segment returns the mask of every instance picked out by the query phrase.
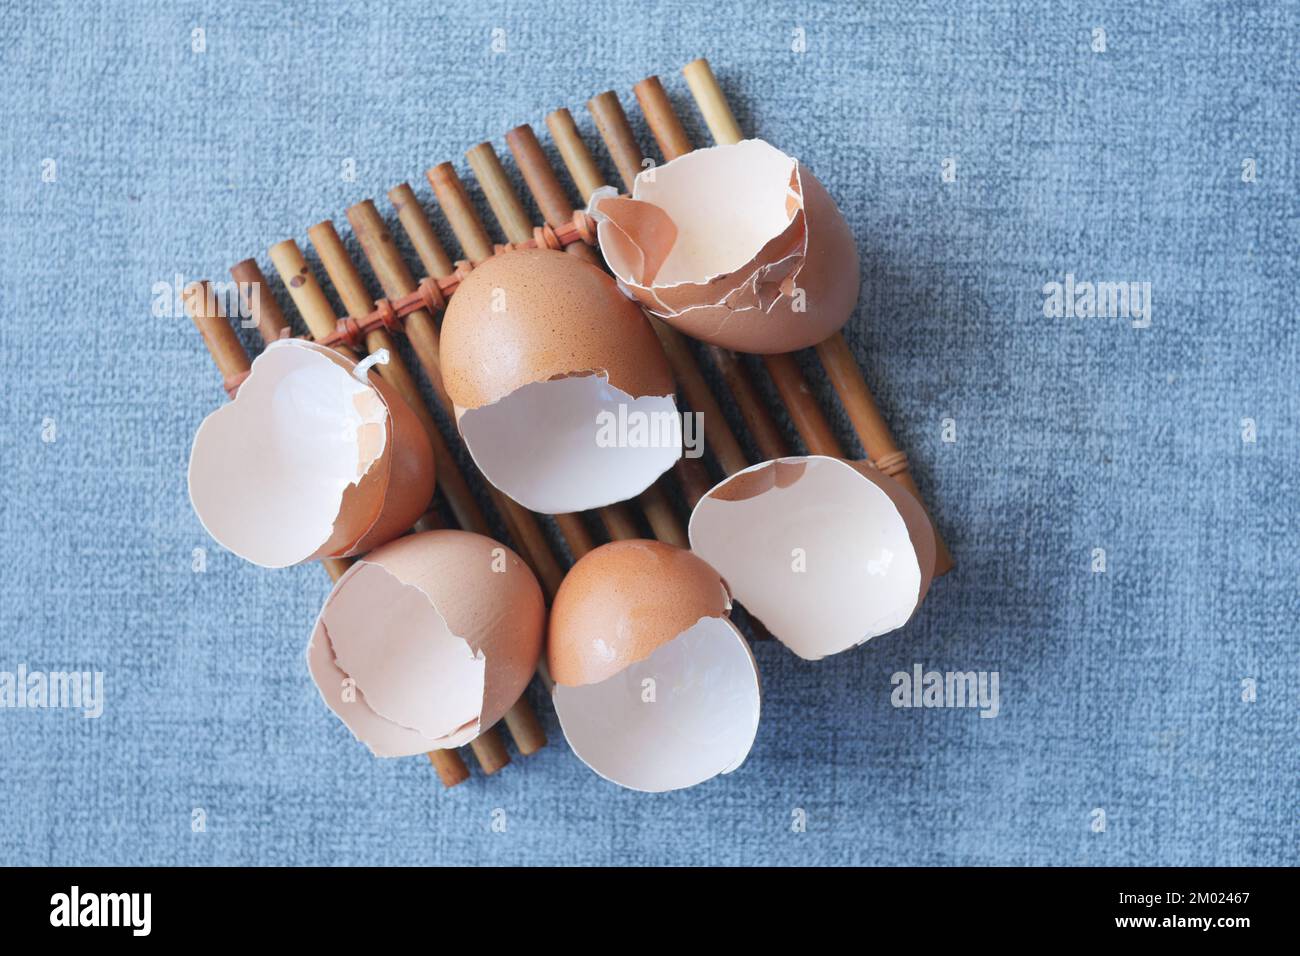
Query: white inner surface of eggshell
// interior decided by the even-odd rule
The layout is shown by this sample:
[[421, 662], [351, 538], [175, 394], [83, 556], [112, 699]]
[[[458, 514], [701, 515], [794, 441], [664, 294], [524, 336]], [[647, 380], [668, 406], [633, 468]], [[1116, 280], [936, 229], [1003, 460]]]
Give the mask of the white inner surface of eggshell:
[[[566, 739], [582, 761], [603, 778], [634, 791], [661, 792], [689, 787], [740, 767], [753, 744], [761, 711], [758, 672], [747, 642], [726, 618], [705, 617], [645, 658], [602, 682], [577, 686], [555, 685], [553, 701]], [[653, 681], [654, 701], [645, 701], [646, 680]]]
[[739, 269], [752, 261], [766, 243], [788, 227], [794, 214], [787, 201], [791, 194], [790, 183], [797, 164], [793, 158], [761, 140], [747, 140], [733, 146], [701, 149], [674, 160], [669, 166], [640, 173], [634, 186], [634, 198], [660, 206], [678, 228], [677, 239], [653, 283], [660, 287], [685, 282], [701, 282]]
[[[458, 411], [460, 431], [475, 462], [490, 483], [530, 511], [553, 514], [587, 510], [630, 499], [646, 489], [679, 458], [682, 450], [680, 420], [673, 395], [635, 398], [610, 384], [603, 373], [590, 373], [525, 385], [489, 406]], [[647, 447], [602, 447], [597, 440], [601, 430], [599, 414], [606, 411], [618, 418], [621, 406], [627, 410], [628, 421], [648, 421]]]
[[[849, 465], [834, 458], [813, 456], [791, 460], [807, 462], [802, 476], [787, 488], [773, 487], [753, 497], [732, 502], [707, 495], [698, 504], [689, 523], [690, 548], [719, 571], [736, 599], [799, 657], [814, 660], [842, 651], [906, 624], [918, 603], [923, 575], [906, 524], [888, 495]], [[801, 553], [805, 571], [797, 570]], [[765, 467], [759, 464], [739, 474]]]
[[424, 591], [403, 583], [379, 565], [363, 563], [351, 572], [349, 586], [336, 591], [321, 614], [321, 623], [332, 646], [336, 665], [356, 682], [371, 710], [387, 721], [414, 731], [426, 740], [422, 750], [456, 746], [477, 736], [485, 683], [486, 659], [482, 652], [475, 654], [465, 640], [453, 634]]
[[357, 519], [354, 538], [364, 533], [374, 515], [359, 507], [357, 515], [339, 515], [346, 489], [358, 483], [383, 453], [387, 440], [387, 410], [377, 392], [327, 357], [311, 350], [271, 345], [256, 361], [233, 402], [217, 410], [205, 420], [196, 434], [189, 470], [189, 490], [197, 515], [212, 537], [236, 554], [264, 567], [285, 567], [309, 558], [333, 536], [337, 520]]
[[307, 658], [309, 670], [324, 702], [344, 723], [356, 738], [363, 743], [378, 757], [399, 757], [423, 753], [438, 746], [434, 741], [409, 728], [393, 723], [374, 712], [362, 692], [358, 690], [349, 675], [340, 669], [335, 661], [333, 647], [326, 629], [318, 622], [308, 647]]

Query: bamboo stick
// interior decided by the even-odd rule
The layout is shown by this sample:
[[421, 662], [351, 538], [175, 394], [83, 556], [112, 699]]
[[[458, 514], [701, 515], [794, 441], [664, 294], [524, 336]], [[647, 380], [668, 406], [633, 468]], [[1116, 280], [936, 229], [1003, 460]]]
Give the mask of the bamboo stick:
[[[507, 143], [529, 191], [548, 225], [556, 227], [570, 220], [573, 216], [574, 208], [530, 125], [524, 124], [513, 129], [506, 134]], [[583, 241], [566, 246], [565, 251], [594, 264], [603, 265], [599, 253]]]
[[735, 352], [710, 344], [707, 349], [733, 398], [762, 459], [769, 460], [789, 456], [790, 450], [780, 429], [754, 384], [748, 370]]
[[411, 240], [426, 275], [435, 278], [440, 278], [451, 274], [454, 270], [454, 264], [436, 234], [431, 223], [409, 184], [403, 182], [389, 190], [388, 197], [398, 215], [401, 225]]
[[665, 159], [670, 161], [693, 150], [693, 146], [658, 77], [650, 76], [634, 86], [634, 94]]
[[[454, 265], [438, 237], [423, 207], [408, 183], [402, 183], [388, 191], [388, 197], [397, 212], [399, 221], [411, 242], [427, 276], [435, 278], [445, 277], [454, 271]], [[546, 745], [546, 736], [535, 713], [523, 697], [505, 715], [505, 723], [521, 754], [530, 755]], [[589, 532], [578, 515], [556, 515], [555, 519], [576, 559], [596, 547]]]
[[[724, 472], [729, 475], [748, 466], [747, 459], [701, 372], [684, 337], [656, 318], [651, 317], [651, 322], [661, 340], [680, 389], [693, 409], [704, 416], [709, 445]], [[577, 130], [567, 110], [556, 110], [546, 117], [547, 124], [556, 138], [568, 174], [582, 194], [585, 203], [593, 192], [605, 184], [589, 150]], [[713, 486], [703, 466], [677, 471], [688, 508], [693, 508]], [[628, 142], [636, 145], [625, 116], [614, 140], [625, 150]], [[749, 616], [750, 634], [757, 640], [771, 639], [771, 635], [757, 618]], [[632, 167], [630, 152], [625, 158], [625, 166]], [[697, 459], [691, 464], [702, 465]]]
[[764, 363], [796, 430], [810, 454], [844, 458], [845, 452], [833, 429], [811, 392], [807, 382], [792, 353], [764, 356]]
[[[459, 177], [448, 163], [429, 170], [429, 181], [465, 254], [475, 264], [493, 256], [494, 247]], [[526, 547], [539, 568], [545, 567], [551, 581], [543, 584], [549, 597], [554, 595], [565, 573], [550, 551], [550, 545], [537, 522], [537, 516], [489, 485], [489, 493], [520, 544], [528, 543]], [[576, 554], [584, 554], [594, 546], [589, 531], [576, 515], [555, 515], [555, 521], [570, 549]], [[433, 387], [448, 415], [455, 416], [455, 408], [442, 385], [442, 367], [436, 358], [424, 365], [432, 378], [430, 367], [437, 368], [438, 384]], [[389, 268], [400, 268], [405, 273], [392, 273], [398, 282], [394, 287], [415, 288], [415, 280], [394, 248]], [[407, 217], [416, 216], [415, 209], [407, 204]], [[437, 334], [430, 316], [429, 325], [435, 340]], [[420, 208], [419, 219], [429, 220]], [[413, 246], [417, 241], [416, 234], [410, 234]], [[438, 262], [438, 268], [445, 267], [446, 263]], [[419, 238], [421, 244], [429, 241], [425, 238]], [[430, 224], [428, 234], [434, 233]]]
[[[198, 327], [220, 373], [227, 379], [247, 372], [250, 367], [249, 359], [226, 319], [212, 301], [207, 282], [190, 287], [196, 290], [192, 295], [187, 288], [185, 304], [194, 322]], [[428, 756], [445, 788], [455, 786], [468, 778], [469, 772], [463, 761], [455, 751], [439, 750], [430, 752]], [[333, 581], [337, 581], [352, 563], [345, 559], [329, 559], [322, 562]], [[265, 281], [262, 277], [263, 291], [258, 294], [266, 296]], [[243, 274], [252, 275], [246, 267]]]
[[[842, 334], [838, 333], [816, 346], [817, 353], [869, 457], [883, 466], [892, 457], [895, 461], [901, 453], [873, 397], [867, 387], [856, 360]], [[935, 574], [942, 575], [953, 569], [954, 562], [936, 527], [937, 556]], [[920, 500], [921, 496], [910, 469], [906, 467], [906, 458], [901, 458], [902, 470], [895, 472], [888, 470]]]
[[682, 68], [683, 75], [715, 142], [721, 145], [732, 144], [743, 140], [743, 134], [706, 59], [698, 58]]
[[643, 168], [644, 157], [637, 143], [619, 99], [613, 91], [605, 91], [588, 100], [588, 109], [627, 189], [631, 189], [632, 183]]
[[594, 191], [604, 184], [604, 180], [585, 142], [578, 132], [575, 122], [568, 108], [559, 108], [548, 114], [545, 121], [563, 161], [577, 188], [582, 201], [586, 203]]
[[[571, 219], [575, 210], [531, 127], [525, 123], [508, 132], [506, 139], [530, 192], [548, 224], [554, 226]], [[690, 546], [686, 530], [660, 485], [656, 483], [639, 496], [639, 501], [656, 539], [684, 547]], [[682, 457], [674, 464], [674, 471], [688, 499], [697, 491], [701, 496], [712, 484], [702, 460]], [[595, 264], [602, 265], [596, 251], [584, 243], [574, 244], [568, 249], [582, 249], [591, 254], [586, 257]]]
[[232, 267], [229, 272], [239, 285], [241, 301], [253, 320], [264, 342], [268, 344], [278, 339], [289, 327], [279, 305], [255, 259], [248, 258]]
[[[701, 413], [709, 425], [709, 445], [724, 472], [729, 475], [744, 469], [748, 463], [741, 447], [697, 365], [684, 336], [654, 317], [650, 317], [668, 356], [679, 386], [694, 410]], [[586, 191], [584, 201], [604, 183], [592, 156], [566, 111], [556, 111], [546, 117], [548, 124], [567, 140], [560, 150], [570, 176], [579, 188]], [[611, 138], [606, 140], [607, 147], [624, 151], [623, 166], [630, 170], [641, 165], [639, 159], [634, 163], [628, 144], [640, 154], [625, 116], [620, 124], [613, 111], [606, 108], [607, 127], [611, 128]], [[711, 489], [711, 482], [699, 480], [704, 472], [700, 469], [683, 472], [683, 488], [690, 509]], [[771, 639], [771, 635], [761, 621], [751, 615], [749, 619], [751, 636], [758, 640]], [[774, 422], [770, 425], [772, 433], [779, 435]], [[562, 112], [564, 116], [551, 122]], [[755, 399], [755, 408], [762, 408]]]
[[[811, 453], [843, 456], [840, 447], [796, 364], [787, 356], [764, 356], [763, 360], [786, 405], [796, 429]], [[693, 148], [662, 87], [654, 76], [639, 84], [638, 99], [646, 110], [647, 122], [669, 161]], [[736, 125], [733, 118], [728, 123], [718, 119], [718, 129], [729, 130]], [[715, 357], [727, 362], [725, 350], [709, 347]], [[766, 416], [766, 411], [756, 404], [749, 413], [757, 417]], [[738, 362], [732, 362], [729, 367], [732, 374], [739, 375], [743, 371]], [[742, 386], [742, 393], [757, 397], [756, 390]], [[770, 427], [760, 426], [766, 435], [776, 430], [774, 423]]]
[[428, 170], [426, 175], [440, 205], [469, 262], [476, 264], [490, 257], [495, 249], [482, 222], [472, 204], [462, 182], [451, 164], [444, 162]]
[[[415, 291], [415, 279], [398, 251], [391, 235], [372, 201], [366, 200], [348, 208], [348, 218], [377, 277], [387, 296], [396, 297]], [[548, 594], [553, 595], [563, 577], [563, 571], [556, 560], [535, 516], [495, 489], [490, 489], [489, 494], [511, 529], [516, 543], [525, 557], [529, 559]], [[442, 379], [437, 328], [427, 311], [421, 310], [408, 317], [406, 323], [408, 337], [446, 414], [454, 419], [455, 409]], [[489, 530], [485, 522], [480, 528], [469, 528], [487, 534]]]
[[247, 375], [251, 367], [250, 359], [227, 320], [209, 284], [206, 280], [190, 284], [183, 292], [184, 304], [219, 372], [227, 383], [234, 382]]
[[[556, 226], [572, 217], [573, 208], [566, 191], [556, 175], [530, 124], [522, 124], [506, 133], [506, 142], [529, 191], [537, 205], [545, 222], [552, 226]], [[591, 248], [582, 243], [582, 247]]]
[[477, 179], [487, 201], [508, 241], [513, 243], [525, 241], [532, 237], [532, 221], [512, 186], [496, 152], [490, 143], [482, 142], [466, 151], [466, 158]]
[[[491, 529], [452, 452], [427, 406], [413, 377], [398, 353], [385, 343], [393, 341], [384, 328], [367, 334], [367, 343], [374, 349], [389, 347], [392, 354], [398, 356], [398, 362], [391, 362], [388, 370], [401, 380], [394, 383], [415, 409], [434, 446], [434, 456], [438, 461], [438, 487], [461, 528], [490, 536]], [[329, 277], [348, 311], [354, 315], [363, 315], [374, 308], [374, 302], [332, 222], [325, 220], [307, 230]], [[502, 515], [514, 541], [519, 541], [519, 536], [508, 515]], [[429, 349], [426, 342], [424, 355], [417, 349], [417, 356], [428, 373], [429, 365], [424, 362]], [[525, 561], [539, 574], [531, 556], [520, 546]], [[443, 382], [440, 372], [435, 392]], [[433, 354], [437, 356], [437, 343], [433, 342]]]
[[[334, 331], [337, 319], [333, 307], [294, 239], [288, 239], [270, 246], [269, 255], [294, 304], [314, 339], [325, 338]], [[357, 352], [343, 344], [338, 349], [353, 358], [357, 358]]]
[[[883, 419], [857, 364], [841, 333], [837, 332], [818, 346], [816, 350], [838, 395], [848, 414], [868, 458], [876, 462], [900, 460], [901, 452]], [[700, 110], [716, 142], [723, 144], [739, 143], [743, 135], [707, 60], [697, 59], [683, 68], [683, 73]], [[951, 556], [936, 527], [938, 552], [935, 574], [942, 575], [954, 567]], [[915, 493], [915, 482], [905, 469], [894, 475]]]

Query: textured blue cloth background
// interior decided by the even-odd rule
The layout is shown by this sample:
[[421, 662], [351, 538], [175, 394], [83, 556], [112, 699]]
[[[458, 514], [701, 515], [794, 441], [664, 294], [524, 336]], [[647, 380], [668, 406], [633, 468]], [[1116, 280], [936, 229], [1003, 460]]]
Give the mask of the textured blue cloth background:
[[[0, 710], [0, 863], [479, 863], [1279, 864], [1296, 862], [1300, 404], [1296, 297], [1297, 5], [1293, 3], [996, 2], [619, 4], [390, 2], [375, 6], [237, 1], [147, 5], [45, 1], [0, 9], [0, 339], [5, 387], [0, 413], [0, 669], [103, 670], [108, 704], [98, 721], [64, 711]], [[155, 283], [211, 277], [267, 247], [345, 209], [406, 179], [426, 198], [423, 170], [483, 140], [567, 104], [590, 135], [585, 98], [615, 88], [649, 144], [629, 90], [644, 75], [661, 74], [699, 144], [707, 140], [677, 69], [708, 55], [745, 128], [801, 157], [837, 197], [865, 253], [862, 305], [846, 332], [959, 562], [905, 630], [815, 665], [761, 643], [765, 714], [753, 754], [738, 772], [687, 792], [652, 797], [618, 790], [581, 767], [539, 698], [553, 743], [537, 756], [443, 793], [424, 759], [374, 760], [322, 706], [305, 670], [302, 649], [329, 582], [316, 566], [270, 573], [242, 563], [207, 540], [185, 497], [185, 465], [196, 424], [225, 397], [189, 320], [152, 315]], [[998, 670], [1002, 715], [890, 707], [890, 675], [918, 663], [937, 670]], [[1152, 283], [1152, 322], [1043, 317], [1043, 287], [1065, 278]], [[840, 414], [818, 368], [804, 357], [811, 380]], [[1105, 549], [1107, 572], [1092, 573], [1093, 549]], [[193, 809], [205, 810], [207, 832], [191, 832]], [[807, 811], [807, 832], [791, 830], [794, 809]]]

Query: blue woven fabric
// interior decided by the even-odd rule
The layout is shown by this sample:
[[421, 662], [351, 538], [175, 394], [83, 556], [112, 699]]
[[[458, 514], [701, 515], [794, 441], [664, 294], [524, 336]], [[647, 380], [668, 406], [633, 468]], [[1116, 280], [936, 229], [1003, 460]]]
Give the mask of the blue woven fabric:
[[[716, 0], [705, 5], [387, 2], [375, 6], [237, 1], [143, 5], [46, 0], [5, 4], [0, 42], [0, 339], [5, 383], [0, 413], [0, 671], [103, 671], [106, 706], [97, 720], [59, 709], [0, 708], [0, 863], [1284, 864], [1296, 862], [1300, 401], [1296, 302], [1297, 3], [916, 2], [861, 5]], [[267, 573], [210, 543], [187, 503], [184, 471], [195, 426], [224, 397], [191, 322], [159, 305], [158, 284], [213, 277], [268, 246], [326, 217], [345, 224], [346, 205], [409, 179], [424, 198], [423, 170], [477, 143], [567, 104], [594, 142], [585, 98], [615, 88], [648, 145], [630, 87], [659, 72], [698, 144], [708, 141], [677, 68], [699, 55], [710, 57], [743, 127], [800, 156], [836, 196], [863, 249], [863, 297], [846, 333], [959, 562], [904, 630], [832, 659], [808, 664], [768, 641], [756, 648], [766, 696], [758, 742], [741, 770], [690, 791], [652, 797], [619, 790], [588, 773], [562, 741], [550, 706], [537, 699], [553, 743], [537, 756], [443, 793], [424, 759], [374, 760], [322, 706], [305, 670], [302, 649], [329, 583], [317, 566]], [[892, 673], [924, 670], [998, 672], [1001, 713], [891, 706]], [[1045, 316], [1045, 285], [1082, 281], [1150, 283], [1149, 318]], [[801, 360], [850, 449], [858, 447], [813, 357]]]

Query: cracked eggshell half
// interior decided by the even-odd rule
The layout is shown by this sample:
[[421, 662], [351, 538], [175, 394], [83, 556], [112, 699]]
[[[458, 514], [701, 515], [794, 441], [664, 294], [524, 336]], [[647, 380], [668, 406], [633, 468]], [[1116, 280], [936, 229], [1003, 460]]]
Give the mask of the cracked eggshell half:
[[529, 510], [551, 514], [585, 510], [626, 500], [645, 490], [681, 456], [681, 429], [669, 364], [647, 317], [602, 270], [573, 256], [552, 250], [524, 249], [495, 256], [474, 268], [452, 297], [442, 327], [440, 355], [445, 385], [455, 408], [459, 429], [476, 464], [493, 485]]
[[192, 506], [208, 533], [223, 546], [256, 565], [278, 568], [326, 557], [359, 554], [404, 532], [422, 515], [434, 491], [434, 462], [427, 434], [406, 402], [375, 373], [362, 380], [353, 375], [358, 364], [332, 350], [297, 338], [273, 342], [255, 359], [234, 400], [210, 414], [196, 432], [187, 477]]
[[903, 485], [868, 464], [821, 456], [782, 458], [755, 465], [720, 482], [698, 502], [689, 522], [691, 549], [719, 570], [736, 597], [778, 639], [803, 659], [815, 660], [835, 654], [905, 625], [925, 595], [932, 579], [936, 557], [935, 531], [921, 503]]
[[542, 591], [531, 571], [512, 550], [485, 536], [450, 529], [410, 535], [372, 551], [339, 578], [317, 619], [307, 651], [309, 669], [324, 702], [377, 757], [403, 756], [464, 745], [503, 717], [530, 681], [541, 653], [546, 613]]
[[718, 573], [692, 552], [656, 541], [632, 540], [609, 543], [588, 553], [573, 566], [555, 597], [548, 632], [548, 665], [554, 682], [553, 699], [564, 735], [577, 756], [600, 777], [632, 790], [659, 792], [689, 787], [740, 767], [753, 744], [761, 711], [758, 671], [747, 642], [728, 618], [730, 599]]
[[630, 198], [598, 193], [588, 209], [597, 221], [598, 240], [608, 266], [621, 283], [650, 312], [687, 334], [722, 347], [758, 354], [789, 352], [819, 343], [844, 326], [856, 306], [860, 285], [858, 251], [846, 221], [821, 183], [795, 159], [761, 140], [746, 140], [736, 144], [700, 149], [637, 175]]

